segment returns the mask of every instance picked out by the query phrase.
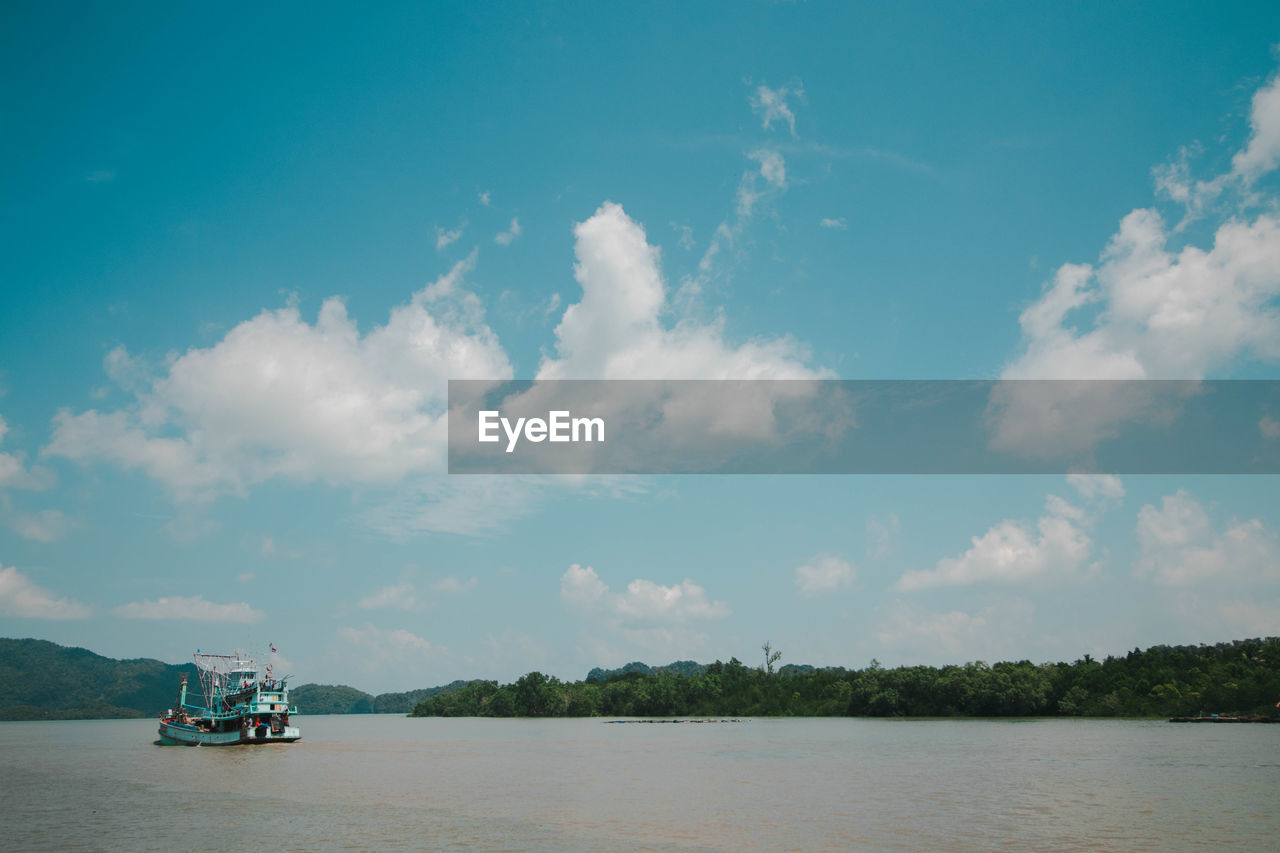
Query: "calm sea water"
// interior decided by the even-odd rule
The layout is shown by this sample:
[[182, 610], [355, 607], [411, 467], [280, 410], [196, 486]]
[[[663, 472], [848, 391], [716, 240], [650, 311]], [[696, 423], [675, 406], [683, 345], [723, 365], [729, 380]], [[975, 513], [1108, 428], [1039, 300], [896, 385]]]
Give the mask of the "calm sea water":
[[293, 745], [219, 748], [156, 747], [155, 721], [0, 723], [0, 850], [451, 850], [767, 850], [1214, 849], [1275, 850], [1280, 842], [1280, 726], [1081, 720], [983, 721], [908, 721], [852, 719], [756, 719], [737, 724], [611, 725], [595, 720], [410, 719], [394, 716], [298, 716], [305, 740]]

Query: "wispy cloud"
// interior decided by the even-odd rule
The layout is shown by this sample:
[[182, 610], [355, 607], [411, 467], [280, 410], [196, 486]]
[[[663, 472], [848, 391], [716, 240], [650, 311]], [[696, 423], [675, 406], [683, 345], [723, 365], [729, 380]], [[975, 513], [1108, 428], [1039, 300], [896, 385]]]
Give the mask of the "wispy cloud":
[[894, 541], [900, 529], [900, 520], [897, 515], [892, 513], [883, 519], [875, 517], [869, 518], [866, 524], [867, 539], [866, 554], [870, 559], [882, 559], [890, 554], [894, 548]]
[[521, 235], [522, 231], [521, 227], [517, 218], [512, 218], [508, 230], [497, 234], [494, 238], [494, 242], [499, 245], [505, 246], [509, 245]]
[[782, 141], [777, 146], [778, 150], [790, 155], [806, 155], [829, 158], [836, 160], [858, 160], [884, 163], [901, 170], [921, 175], [937, 177], [942, 174], [937, 167], [927, 162], [900, 152], [880, 147], [863, 145], [843, 146], [811, 141]]
[[465, 230], [467, 223], [464, 221], [456, 227], [448, 230], [436, 225], [436, 247], [437, 251], [442, 251], [455, 242], [461, 237]]
[[265, 557], [289, 560], [296, 560], [301, 558], [304, 554], [299, 550], [280, 546], [272, 536], [264, 536], [261, 541], [259, 549], [260, 554]]
[[13, 530], [25, 538], [44, 543], [50, 543], [64, 536], [71, 526], [61, 511], [49, 509], [32, 514], [20, 514], [14, 517], [12, 524]]
[[785, 160], [776, 150], [760, 149], [749, 153], [749, 158], [760, 163], [760, 174], [768, 183], [780, 189], [786, 189], [787, 185]]
[[[28, 467], [21, 453], [0, 452], [0, 489], [7, 488], [29, 490], [42, 490], [48, 488], [53, 482], [52, 472], [39, 467]], [[4, 418], [0, 416], [0, 443], [4, 440], [9, 428]]]
[[796, 118], [788, 103], [789, 98], [803, 99], [804, 95], [803, 88], [798, 82], [787, 86], [772, 88], [764, 84], [757, 86], [750, 99], [752, 108], [761, 119], [763, 129], [768, 130], [774, 122], [786, 124], [792, 137], [796, 137]]
[[248, 603], [240, 602], [221, 604], [208, 601], [200, 595], [190, 597], [167, 597], [130, 603], [114, 608], [112, 612], [122, 618], [145, 620], [183, 620], [209, 622], [242, 623], [256, 623], [265, 619], [265, 614], [251, 607]]
[[428, 657], [439, 654], [443, 648], [404, 628], [383, 629], [367, 624], [360, 628], [345, 626], [338, 629], [338, 638], [359, 654], [358, 665], [363, 670], [374, 671], [391, 666], [416, 670]]
[[409, 582], [403, 581], [399, 583], [383, 587], [367, 595], [358, 602], [359, 609], [370, 610], [387, 609], [409, 611], [420, 609], [416, 588]]
[[696, 244], [694, 237], [692, 226], [677, 223], [673, 221], [668, 224], [680, 234], [677, 240], [677, 245], [681, 248], [687, 251], [692, 250]]
[[808, 597], [814, 597], [852, 585], [855, 575], [855, 569], [849, 562], [836, 556], [824, 554], [817, 556], [794, 570], [794, 581], [800, 595]]
[[450, 575], [439, 579], [432, 584], [432, 589], [438, 592], [453, 594], [463, 594], [474, 590], [478, 584], [478, 578], [473, 576], [464, 580], [454, 576]]
[[911, 603], [895, 601], [886, 606], [876, 627], [874, 636], [880, 647], [903, 663], [937, 658], [940, 654], [951, 660], [1002, 659], [1026, 653], [1027, 643], [1035, 633], [1033, 622], [1036, 606], [1026, 599], [1014, 598], [995, 602], [974, 613], [958, 610], [931, 612]]

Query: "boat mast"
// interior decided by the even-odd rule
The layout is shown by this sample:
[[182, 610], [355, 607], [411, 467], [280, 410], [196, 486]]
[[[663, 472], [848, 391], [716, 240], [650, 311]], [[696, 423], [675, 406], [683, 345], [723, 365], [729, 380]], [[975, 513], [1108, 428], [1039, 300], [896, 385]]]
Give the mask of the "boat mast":
[[176, 704], [171, 710], [170, 715], [174, 717], [182, 717], [185, 713], [187, 690], [188, 678], [186, 673], [181, 673], [180, 690]]

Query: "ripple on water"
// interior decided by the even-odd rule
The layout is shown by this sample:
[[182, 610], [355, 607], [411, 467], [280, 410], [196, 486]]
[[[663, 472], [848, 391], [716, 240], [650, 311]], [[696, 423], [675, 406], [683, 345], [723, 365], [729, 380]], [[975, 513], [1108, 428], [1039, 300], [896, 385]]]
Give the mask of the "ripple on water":
[[606, 726], [597, 720], [428, 720], [372, 716], [303, 718], [305, 741], [271, 748], [173, 749], [155, 747], [152, 721], [0, 723], [0, 817], [11, 849], [249, 850], [370, 849], [656, 850], [1039, 849], [1221, 848], [1269, 849], [1280, 828], [1273, 801], [1278, 765], [1258, 759], [1277, 750], [1269, 727], [1242, 727], [1209, 739], [1184, 736], [1182, 727], [1108, 721], [1040, 721], [1003, 724], [988, 721], [756, 720], [741, 726]]

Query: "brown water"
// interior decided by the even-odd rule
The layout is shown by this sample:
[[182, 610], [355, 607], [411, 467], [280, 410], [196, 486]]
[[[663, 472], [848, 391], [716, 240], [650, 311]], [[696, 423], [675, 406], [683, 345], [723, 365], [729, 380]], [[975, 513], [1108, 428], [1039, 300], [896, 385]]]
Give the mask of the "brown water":
[[733, 725], [608, 725], [599, 720], [408, 719], [394, 716], [299, 716], [305, 740], [293, 745], [217, 748], [155, 747], [155, 721], [0, 723], [0, 849], [213, 850], [421, 849], [566, 850], [708, 849], [722, 850], [978, 849], [1277, 849], [1280, 827], [1280, 725], [1171, 725], [1161, 722], [1074, 720], [994, 721], [906, 721], [851, 719], [758, 719]]

